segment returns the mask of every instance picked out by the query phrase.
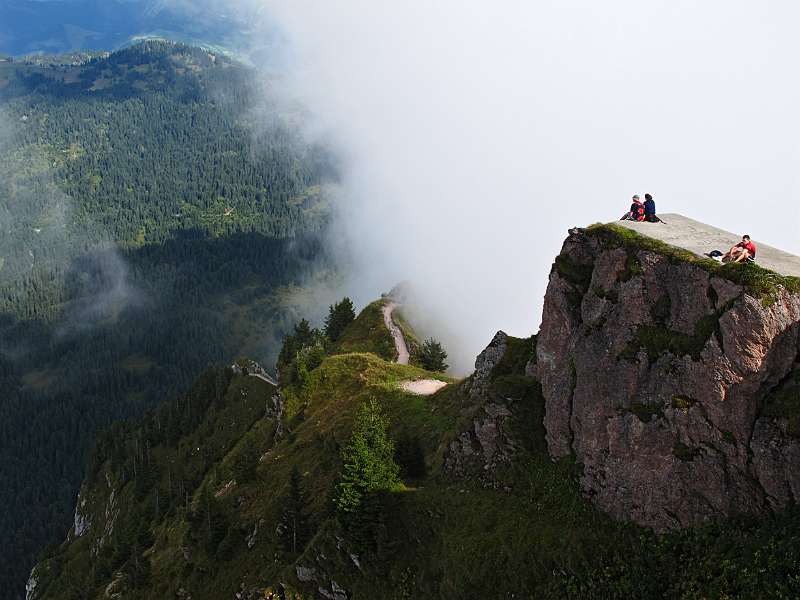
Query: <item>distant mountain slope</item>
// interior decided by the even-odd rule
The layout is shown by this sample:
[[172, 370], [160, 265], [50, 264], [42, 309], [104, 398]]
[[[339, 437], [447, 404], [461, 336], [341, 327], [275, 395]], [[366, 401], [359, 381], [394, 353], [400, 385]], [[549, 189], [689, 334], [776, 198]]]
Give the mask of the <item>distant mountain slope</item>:
[[[285, 115], [274, 112], [253, 113], [253, 72], [226, 57], [178, 44], [150, 42], [87, 60], [0, 63], [0, 482], [0, 528], [9, 534], [0, 546], [0, 597], [21, 588], [34, 556], [47, 542], [57, 539], [69, 518], [85, 455], [97, 429], [123, 417], [138, 415], [165, 396], [181, 393], [205, 367], [246, 353], [268, 364], [276, 359], [278, 341], [300, 311], [316, 312], [314, 304], [299, 305], [297, 292], [307, 281], [324, 282], [336, 274], [320, 243], [329, 217], [326, 190], [337, 176], [324, 149], [306, 145]], [[317, 297], [319, 311], [328, 299]]]

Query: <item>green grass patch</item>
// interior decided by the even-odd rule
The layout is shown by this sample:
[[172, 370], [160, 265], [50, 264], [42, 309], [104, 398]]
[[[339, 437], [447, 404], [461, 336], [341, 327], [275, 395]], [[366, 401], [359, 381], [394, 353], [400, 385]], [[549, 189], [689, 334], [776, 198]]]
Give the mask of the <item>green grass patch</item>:
[[638, 402], [632, 402], [627, 411], [635, 415], [642, 423], [649, 423], [655, 418], [663, 417], [663, 411], [660, 406], [650, 405]]
[[689, 251], [640, 234], [623, 226], [615, 224], [594, 224], [587, 228], [587, 233], [597, 238], [604, 249], [623, 248], [634, 251], [643, 250], [653, 252], [665, 256], [672, 264], [689, 263], [695, 264], [704, 268], [720, 267], [716, 261], [700, 257]]
[[492, 378], [495, 378], [507, 375], [524, 375], [526, 366], [530, 360], [536, 361], [536, 349], [537, 335], [526, 338], [518, 338], [511, 336], [507, 336], [507, 349], [500, 361], [495, 366], [491, 374]]
[[563, 254], [559, 254], [555, 260], [554, 267], [560, 276], [572, 285], [572, 289], [567, 291], [566, 295], [569, 305], [576, 309], [580, 307], [583, 297], [588, 290], [590, 285], [594, 266], [593, 264], [586, 265], [573, 262], [569, 257]]
[[332, 349], [332, 353], [362, 353], [369, 352], [387, 360], [395, 360], [397, 356], [393, 338], [384, 322], [382, 311], [385, 302], [378, 300], [365, 307], [358, 316], [345, 330]]
[[618, 293], [615, 289], [607, 290], [598, 285], [592, 287], [593, 293], [598, 297], [606, 300], [614, 304], [618, 303]]
[[669, 321], [671, 314], [671, 299], [669, 294], [665, 293], [654, 303], [651, 306], [650, 310], [651, 316], [656, 323], [663, 325]]
[[626, 282], [635, 276], [639, 275], [643, 272], [642, 267], [634, 251], [628, 248], [625, 266], [624, 270], [619, 274], [618, 279], [622, 282]]
[[696, 448], [692, 448], [678, 441], [676, 441], [673, 448], [673, 455], [683, 462], [691, 462], [694, 458], [698, 456], [700, 451]]
[[156, 365], [150, 357], [139, 354], [133, 354], [128, 356], [119, 363], [120, 367], [127, 371], [128, 371], [138, 374], [142, 374], [147, 372]]
[[57, 370], [53, 369], [40, 369], [29, 371], [22, 375], [21, 380], [24, 385], [33, 389], [40, 390], [46, 389], [54, 385], [60, 380], [61, 376]]
[[555, 268], [561, 277], [570, 283], [584, 290], [588, 289], [592, 276], [594, 264], [580, 264], [572, 261], [567, 255], [559, 254], [556, 258], [554, 264]]
[[678, 356], [690, 355], [695, 360], [699, 360], [702, 351], [711, 335], [718, 330], [719, 315], [716, 313], [702, 318], [696, 323], [693, 336], [671, 330], [663, 325], [641, 325], [636, 330], [634, 339], [620, 353], [619, 358], [633, 361], [641, 348], [647, 352], [648, 360], [652, 365], [662, 354], [669, 353]]
[[743, 286], [749, 294], [762, 300], [765, 305], [773, 303], [778, 294], [780, 287], [792, 293], [800, 293], [800, 277], [784, 276], [753, 263], [731, 264], [721, 264], [711, 259], [701, 257], [689, 251], [640, 234], [628, 228], [615, 224], [596, 224], [587, 228], [587, 233], [598, 238], [603, 248], [625, 248], [630, 251], [645, 250], [663, 255], [673, 264], [689, 263], [713, 274]]
[[688, 412], [690, 408], [696, 404], [697, 400], [686, 396], [678, 395], [674, 395], [672, 398], [672, 407], [677, 410], [680, 410], [684, 412]]

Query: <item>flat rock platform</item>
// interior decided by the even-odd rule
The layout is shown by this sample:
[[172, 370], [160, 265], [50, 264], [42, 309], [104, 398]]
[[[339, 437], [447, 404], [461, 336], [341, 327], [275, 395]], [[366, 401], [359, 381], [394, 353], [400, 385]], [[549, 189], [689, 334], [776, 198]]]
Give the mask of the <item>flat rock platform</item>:
[[[732, 245], [741, 241], [741, 235], [729, 232], [686, 217], [679, 214], [670, 213], [659, 215], [666, 223], [657, 223], [626, 221], [617, 221], [611, 222], [636, 231], [641, 234], [687, 250], [702, 256], [713, 250], [727, 251]], [[761, 243], [757, 238], [752, 238], [757, 247], [756, 264], [783, 275], [800, 277], [800, 257]]]

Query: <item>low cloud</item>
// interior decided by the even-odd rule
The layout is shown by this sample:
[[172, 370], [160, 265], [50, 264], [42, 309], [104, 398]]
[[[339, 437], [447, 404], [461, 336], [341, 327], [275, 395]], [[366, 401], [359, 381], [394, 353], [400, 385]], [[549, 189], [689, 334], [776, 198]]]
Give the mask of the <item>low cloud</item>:
[[367, 3], [351, 1], [324, 3], [298, 1], [265, 3], [264, 24], [279, 25], [285, 42], [286, 77], [292, 93], [306, 104], [316, 120], [314, 129], [337, 141], [343, 152], [343, 202], [339, 205], [338, 231], [350, 242], [355, 265], [352, 289], [362, 302], [404, 278], [413, 281], [430, 331], [447, 341], [457, 370], [464, 371], [497, 328], [525, 336], [537, 331], [548, 272], [568, 228], [618, 218], [632, 193], [653, 192], [663, 212], [679, 212], [736, 232], [746, 230], [763, 241], [800, 254], [797, 161], [800, 151], [795, 137], [800, 86], [790, 74], [800, 45], [791, 28], [800, 16], [800, 7], [791, 2], [633, 2], [441, 2]]
[[74, 200], [62, 192], [55, 181], [51, 159], [36, 145], [25, 141], [23, 127], [32, 126], [28, 116], [0, 109], [0, 231], [2, 238], [0, 245], [0, 284], [22, 293], [20, 283], [30, 277], [39, 280], [64, 276], [67, 297], [72, 299], [64, 305], [56, 332], [57, 337], [83, 332], [116, 317], [122, 310], [141, 305], [144, 301], [143, 295], [130, 284], [127, 264], [114, 243], [107, 241], [110, 236], [88, 217], [82, 216], [80, 222], [76, 222]]

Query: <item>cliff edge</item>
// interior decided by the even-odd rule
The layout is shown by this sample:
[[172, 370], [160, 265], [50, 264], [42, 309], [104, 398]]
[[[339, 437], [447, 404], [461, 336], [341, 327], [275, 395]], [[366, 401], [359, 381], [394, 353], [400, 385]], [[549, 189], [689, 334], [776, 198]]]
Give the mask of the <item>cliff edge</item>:
[[[549, 452], [554, 459], [572, 454], [583, 467], [580, 486], [606, 513], [660, 530], [696, 524], [715, 517], [759, 513], [782, 508], [800, 498], [800, 281], [753, 265], [722, 265], [689, 252], [614, 224], [571, 230], [551, 271], [537, 347], [537, 361], [529, 370], [540, 379], [546, 403], [545, 425]], [[669, 233], [664, 225], [647, 224], [660, 235]]]
[[[727, 251], [733, 244], [738, 242], [744, 232], [737, 234], [694, 220], [679, 214], [670, 213], [660, 215], [663, 219], [662, 223], [656, 224], [646, 222], [622, 221], [615, 223], [641, 234], [694, 253], [702, 257], [714, 250]], [[791, 254], [763, 243], [756, 238], [758, 249], [758, 265], [782, 275], [800, 277], [800, 257]]]

